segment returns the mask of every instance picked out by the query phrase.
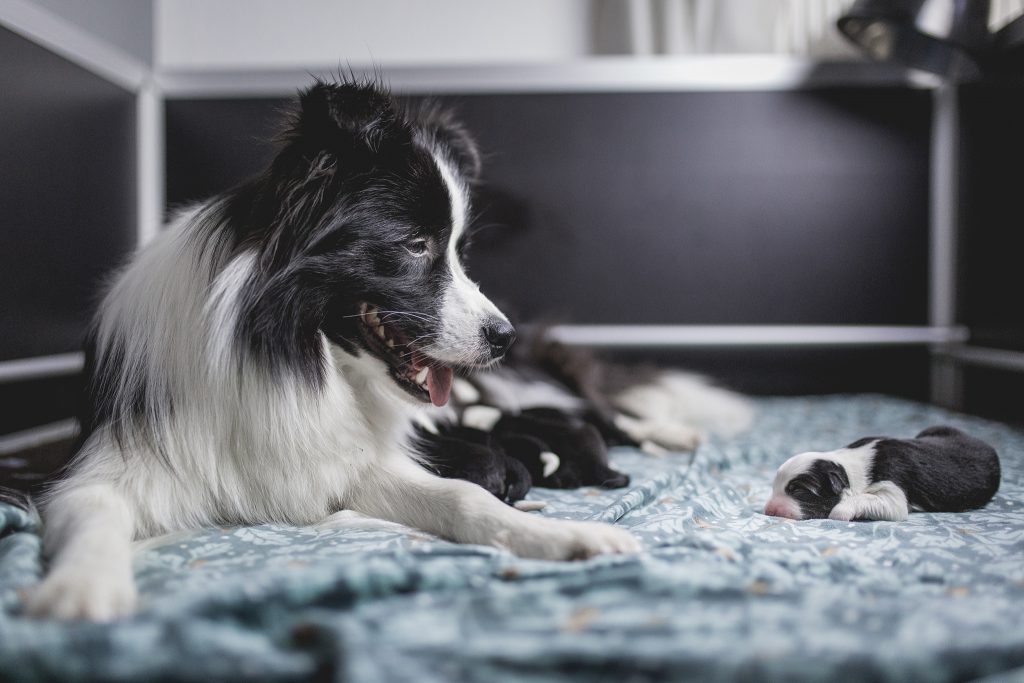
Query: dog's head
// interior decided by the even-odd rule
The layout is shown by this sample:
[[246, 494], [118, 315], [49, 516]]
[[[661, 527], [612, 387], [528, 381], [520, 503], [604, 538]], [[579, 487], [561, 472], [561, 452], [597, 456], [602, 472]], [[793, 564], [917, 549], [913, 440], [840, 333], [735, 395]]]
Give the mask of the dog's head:
[[765, 508], [765, 514], [793, 519], [827, 519], [831, 511], [841, 500], [845, 491], [850, 490], [850, 479], [845, 467], [829, 458], [828, 454], [811, 452], [794, 456], [780, 466], [773, 483], [772, 495]]
[[503, 356], [515, 338], [511, 324], [467, 276], [462, 261], [468, 238], [470, 186], [479, 173], [479, 156], [471, 138], [449, 113], [435, 107], [408, 107], [398, 102], [381, 86], [371, 83], [317, 84], [305, 92], [283, 138], [284, 146], [264, 176], [238, 190], [228, 202], [229, 224], [236, 225], [238, 244], [257, 248], [257, 271], [244, 318], [244, 331], [252, 349], [263, 352], [270, 362], [295, 361], [305, 373], [323, 377], [323, 339], [349, 353], [373, 359], [374, 371], [388, 374], [402, 395], [441, 406], [448, 401], [454, 369], [487, 366]]

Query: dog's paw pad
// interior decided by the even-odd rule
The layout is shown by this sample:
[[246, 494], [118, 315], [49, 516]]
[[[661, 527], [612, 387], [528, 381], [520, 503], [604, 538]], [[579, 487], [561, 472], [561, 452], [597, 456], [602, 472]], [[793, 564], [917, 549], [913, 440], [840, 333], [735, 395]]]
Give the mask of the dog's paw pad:
[[580, 560], [608, 554], [634, 554], [643, 550], [640, 542], [628, 531], [607, 524], [544, 519], [539, 521], [537, 526], [524, 532], [507, 534], [501, 544], [521, 556], [552, 560]]
[[638, 554], [642, 549], [640, 542], [631, 534], [627, 531], [610, 525], [594, 523], [580, 523], [580, 528], [576, 531], [575, 548], [569, 559], [587, 559], [598, 555], [615, 554]]

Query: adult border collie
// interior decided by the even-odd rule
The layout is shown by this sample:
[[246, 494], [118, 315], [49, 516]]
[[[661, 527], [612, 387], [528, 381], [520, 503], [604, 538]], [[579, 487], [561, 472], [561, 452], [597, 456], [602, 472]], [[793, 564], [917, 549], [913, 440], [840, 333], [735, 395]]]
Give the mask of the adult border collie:
[[426, 403], [447, 404], [455, 370], [486, 367], [502, 357], [514, 339], [513, 327], [464, 272], [460, 259], [469, 212], [468, 186], [479, 172], [479, 157], [469, 134], [442, 109], [402, 107], [377, 83], [318, 83], [302, 94], [276, 157], [262, 176], [180, 215], [116, 277], [100, 308], [90, 342], [88, 399], [80, 453], [43, 500], [45, 550], [52, 562], [48, 576], [25, 599], [29, 614], [106, 620], [133, 612], [136, 600], [131, 564], [132, 540], [177, 530], [218, 524], [315, 523], [342, 509], [410, 525], [455, 541], [501, 546], [521, 556], [562, 560], [640, 549], [629, 533], [606, 525], [539, 518], [510, 508], [476, 485], [429, 475], [407, 452], [410, 415]]

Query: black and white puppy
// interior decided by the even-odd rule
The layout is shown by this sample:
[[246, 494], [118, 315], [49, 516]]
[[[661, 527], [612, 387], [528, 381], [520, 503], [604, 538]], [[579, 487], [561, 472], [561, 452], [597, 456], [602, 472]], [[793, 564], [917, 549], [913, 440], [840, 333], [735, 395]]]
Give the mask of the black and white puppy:
[[780, 467], [774, 480], [772, 494], [764, 514], [795, 519], [827, 518], [848, 521], [854, 519], [900, 521], [906, 519], [911, 511], [959, 512], [982, 507], [992, 499], [1000, 485], [1000, 466], [997, 453], [991, 446], [952, 427], [936, 426], [924, 430], [913, 439], [870, 437], [859, 440], [842, 449], [830, 452], [809, 452], [793, 456]]
[[577, 414], [552, 408], [531, 408], [516, 414], [501, 415], [486, 429], [441, 423], [419, 428], [415, 444], [425, 464], [443, 477], [463, 479], [480, 485], [505, 502], [514, 504], [523, 499], [532, 486], [561, 489], [595, 486], [618, 489], [629, 485], [629, 476], [610, 468], [606, 443], [598, 429]]
[[479, 170], [479, 156], [469, 135], [446, 111], [403, 107], [376, 83], [319, 83], [302, 94], [271, 166], [259, 176], [222, 195], [179, 213], [158, 237], [139, 251], [113, 280], [98, 313], [88, 357], [88, 406], [82, 418], [83, 444], [72, 464], [42, 502], [49, 575], [27, 598], [26, 610], [35, 615], [102, 620], [130, 613], [137, 603], [132, 572], [132, 541], [177, 530], [228, 524], [314, 524], [343, 509], [410, 525], [458, 542], [496, 545], [523, 556], [560, 560], [639, 550], [638, 542], [627, 532], [607, 525], [540, 518], [507, 507], [476, 485], [431, 475], [408, 451], [412, 413], [448, 402], [455, 370], [488, 367], [504, 355], [515, 335], [509, 322], [468, 277], [461, 264], [470, 214], [469, 189]]
[[[469, 427], [455, 426], [444, 426], [431, 432], [420, 428], [414, 443], [425, 465], [442, 477], [469, 481], [482, 487], [503, 502], [512, 505], [524, 499], [533, 484], [531, 473], [519, 458], [513, 457], [506, 451], [505, 444], [487, 432]], [[518, 446], [514, 441], [511, 446]]]
[[494, 426], [491, 435], [504, 445], [506, 452], [523, 463], [529, 471], [534, 485], [547, 488], [567, 489], [585, 486], [596, 486], [604, 488], [621, 488], [629, 485], [629, 476], [610, 468], [607, 445], [600, 431], [582, 416], [554, 408], [531, 408], [514, 415], [503, 415]]

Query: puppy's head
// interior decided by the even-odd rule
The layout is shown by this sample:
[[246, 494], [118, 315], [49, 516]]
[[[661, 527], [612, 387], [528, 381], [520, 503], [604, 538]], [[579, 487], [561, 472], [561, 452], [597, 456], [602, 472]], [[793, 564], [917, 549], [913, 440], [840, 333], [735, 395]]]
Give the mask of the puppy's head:
[[479, 156], [468, 133], [442, 109], [404, 107], [377, 83], [318, 84], [304, 92], [283, 139], [284, 146], [264, 176], [238, 192], [229, 205], [231, 223], [240, 226], [239, 245], [257, 248], [258, 269], [246, 317], [246, 329], [252, 338], [273, 337], [275, 353], [295, 357], [304, 370], [322, 378], [323, 339], [353, 355], [372, 359], [373, 371], [388, 375], [398, 395], [443, 406], [449, 398], [454, 368], [485, 366], [501, 358], [514, 340], [514, 330], [506, 318], [467, 276], [462, 263], [470, 217], [469, 188], [479, 172]]
[[787, 460], [778, 470], [774, 481], [772, 495], [765, 508], [765, 514], [793, 519], [811, 519], [828, 518], [831, 511], [840, 501], [844, 491], [850, 488], [850, 481], [846, 469], [821, 453], [802, 453]]

